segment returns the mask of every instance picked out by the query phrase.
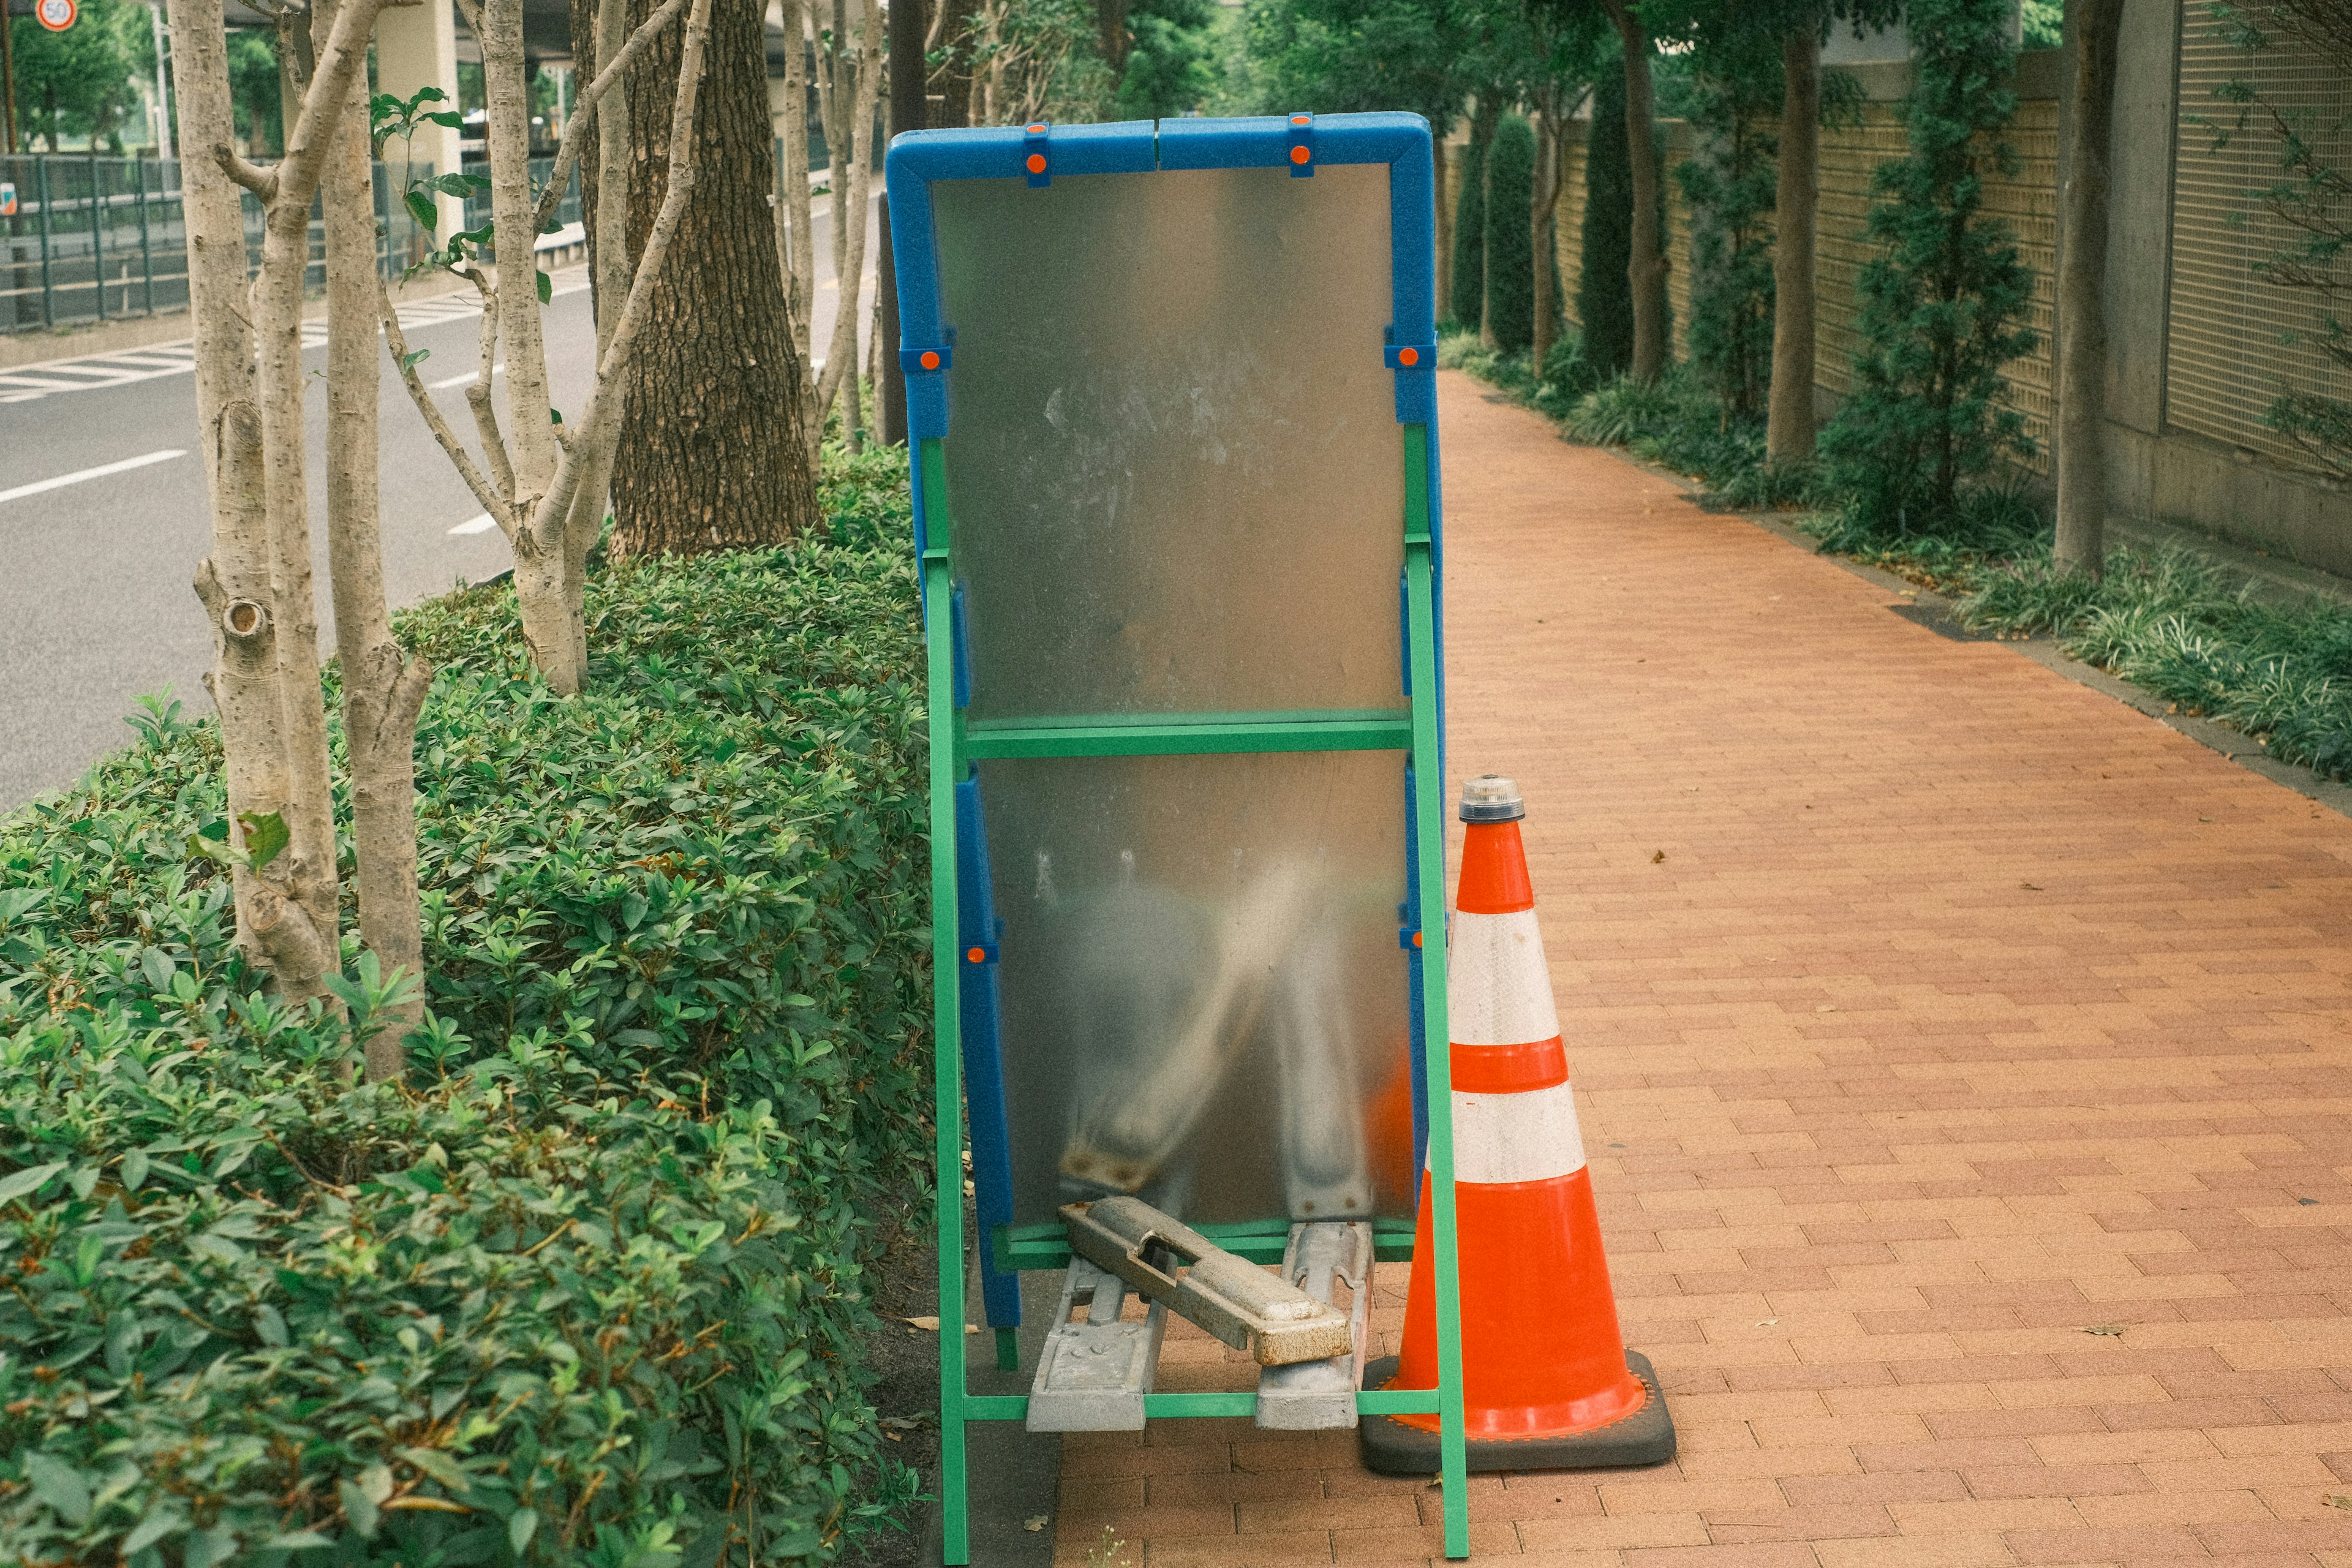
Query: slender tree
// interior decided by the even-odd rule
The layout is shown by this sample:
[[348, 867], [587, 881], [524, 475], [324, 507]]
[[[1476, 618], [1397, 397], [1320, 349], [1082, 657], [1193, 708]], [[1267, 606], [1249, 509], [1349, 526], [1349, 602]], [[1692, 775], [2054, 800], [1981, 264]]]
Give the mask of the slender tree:
[[2096, 577], [2103, 572], [2105, 507], [2105, 424], [2106, 352], [2104, 304], [2108, 236], [2113, 113], [2122, 0], [2072, 0], [2063, 19], [2071, 61], [2065, 157], [2063, 170], [2056, 287], [2057, 388], [2055, 559], [2062, 568]]
[[[181, 0], [177, 23], [180, 128], [198, 404], [212, 502], [213, 543], [194, 584], [213, 625], [216, 664], [206, 679], [219, 718], [232, 829], [233, 886], [240, 945], [289, 1001], [330, 996], [340, 972], [340, 878], [319, 651], [305, 463], [301, 319], [303, 280], [310, 263], [310, 212], [355, 89], [362, 90], [368, 38], [382, 0], [344, 0], [333, 9], [299, 85], [283, 159], [266, 170], [236, 154], [229, 68], [220, 0]], [[346, 300], [353, 257], [347, 201], [330, 196], [331, 292]], [[262, 204], [264, 233], [259, 273], [248, 287], [240, 185]], [[331, 355], [330, 402], [352, 411], [362, 396], [350, 354]], [[363, 265], [373, 273], [373, 217]], [[358, 378], [373, 393], [373, 370]]]
[[[525, 639], [548, 686], [562, 696], [577, 693], [586, 679], [585, 575], [602, 512], [582, 490], [610, 464], [621, 437], [624, 386], [641, 337], [647, 330], [656, 278], [682, 222], [695, 182], [697, 108], [713, 0], [668, 0], [646, 16], [583, 90], [563, 132], [548, 184], [533, 192], [528, 161], [530, 102], [524, 68], [521, 0], [460, 0], [483, 49], [493, 221], [488, 231], [450, 236], [432, 261], [473, 284], [485, 303], [477, 370], [467, 398], [483, 456], [478, 464], [435, 405], [420, 378], [387, 289], [378, 296], [385, 337], [412, 404], [515, 552], [514, 582]], [[630, 261], [625, 298], [604, 300], [611, 321], [587, 399], [568, 427], [551, 403], [540, 316], [550, 285], [536, 268], [535, 237], [549, 227], [601, 105], [685, 14], [669, 128], [660, 143], [636, 148], [637, 156], [667, 153], [661, 206]], [[442, 95], [430, 88], [405, 103], [386, 97], [376, 100], [376, 140], [413, 133]], [[501, 426], [489, 391], [503, 341], [512, 435]], [[431, 191], [420, 187], [406, 193], [411, 210], [430, 227]], [[462, 194], [478, 176], [435, 175], [431, 190]], [[501, 260], [493, 268], [481, 247], [487, 237]], [[762, 220], [762, 252], [773, 256]], [[608, 159], [597, 184], [612, 178]]]
[[[378, 294], [370, 100], [363, 76], [354, 72], [346, 88], [321, 178], [328, 326], [326, 391], [326, 501], [328, 553], [339, 662], [360, 935], [382, 970], [422, 978], [424, 962], [418, 881], [414, 752], [416, 724], [432, 680], [432, 667], [403, 647], [391, 626], [380, 542]], [[395, 1077], [404, 1068], [404, 1039], [423, 1016], [423, 986], [412, 984], [377, 1012], [378, 1027], [364, 1043], [366, 1075], [372, 1081]], [[360, 0], [314, 0], [309, 21], [313, 57], [330, 50], [339, 10]]]

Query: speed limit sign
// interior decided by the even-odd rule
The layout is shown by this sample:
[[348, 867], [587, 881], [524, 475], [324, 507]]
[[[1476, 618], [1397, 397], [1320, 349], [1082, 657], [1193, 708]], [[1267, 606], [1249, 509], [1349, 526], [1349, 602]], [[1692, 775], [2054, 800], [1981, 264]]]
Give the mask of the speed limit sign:
[[78, 18], [78, 0], [37, 0], [35, 14], [41, 26], [53, 32], [61, 32], [71, 27]]

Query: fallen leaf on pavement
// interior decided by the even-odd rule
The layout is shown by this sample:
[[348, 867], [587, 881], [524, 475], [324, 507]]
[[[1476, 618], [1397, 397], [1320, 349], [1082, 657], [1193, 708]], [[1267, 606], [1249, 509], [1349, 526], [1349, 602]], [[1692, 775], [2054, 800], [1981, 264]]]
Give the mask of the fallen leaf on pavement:
[[1024, 1519], [1023, 1528], [1029, 1532], [1043, 1532], [1048, 1521], [1048, 1516], [1039, 1515]]

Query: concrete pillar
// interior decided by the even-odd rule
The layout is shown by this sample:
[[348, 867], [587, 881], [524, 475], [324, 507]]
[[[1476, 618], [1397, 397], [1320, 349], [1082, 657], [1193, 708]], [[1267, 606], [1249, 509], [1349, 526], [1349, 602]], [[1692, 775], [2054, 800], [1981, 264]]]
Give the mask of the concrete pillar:
[[[447, 98], [444, 107], [454, 111], [458, 106], [456, 17], [452, 0], [423, 0], [422, 4], [387, 5], [380, 14], [376, 30], [377, 91], [406, 100], [425, 86], [438, 87]], [[413, 156], [420, 163], [430, 162], [436, 175], [463, 172], [459, 130], [435, 125], [420, 129], [411, 143]], [[436, 197], [441, 222], [436, 237], [442, 242], [463, 226], [462, 198], [441, 194]], [[398, 169], [398, 146], [387, 145], [387, 159]]]

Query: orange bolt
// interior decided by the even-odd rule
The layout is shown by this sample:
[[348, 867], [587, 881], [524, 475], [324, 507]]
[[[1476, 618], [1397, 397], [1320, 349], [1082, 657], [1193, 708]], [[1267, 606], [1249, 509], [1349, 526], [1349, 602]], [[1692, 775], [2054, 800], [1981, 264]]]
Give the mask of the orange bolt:
[[1422, 947], [1423, 940], [1423, 932], [1417, 931], [1412, 935], [1412, 945], [1416, 948]]
[[1026, 130], [1029, 134], [1044, 134], [1046, 131], [1046, 127], [1042, 121], [1026, 126]]
[[1304, 164], [1307, 163], [1310, 155], [1309, 151], [1306, 146], [1300, 145], [1290, 148], [1290, 159], [1296, 164]]
[[1305, 125], [1309, 123], [1311, 117], [1304, 114], [1291, 116], [1291, 123], [1297, 125]]
[[985, 959], [985, 952], [983, 948], [975, 946], [968, 950], [967, 956], [969, 962], [974, 964], [978, 964], [983, 963]]
[[1045, 172], [1047, 163], [1045, 156], [1042, 153], [1031, 153], [1026, 160], [1026, 167], [1031, 174], [1041, 174]]
[[1419, 356], [1417, 349], [1411, 347], [1406, 347], [1400, 350], [1398, 356], [1399, 362], [1402, 365], [1409, 367], [1417, 364]]
[[940, 358], [937, 351], [923, 351], [919, 356], [919, 363], [924, 370], [934, 370], [940, 367]]

